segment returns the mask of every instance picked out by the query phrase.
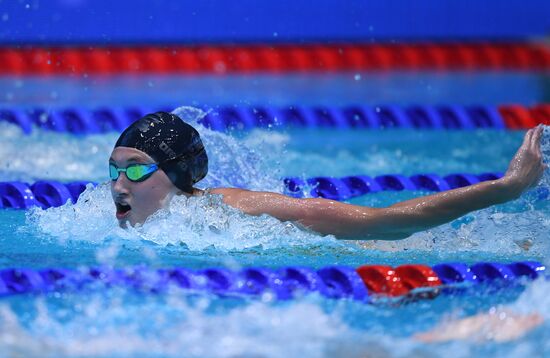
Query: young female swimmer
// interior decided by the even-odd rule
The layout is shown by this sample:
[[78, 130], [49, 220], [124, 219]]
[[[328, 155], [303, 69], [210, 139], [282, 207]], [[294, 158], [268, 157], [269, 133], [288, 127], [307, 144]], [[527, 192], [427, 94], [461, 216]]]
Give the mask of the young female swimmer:
[[[377, 239], [392, 240], [405, 238], [414, 233], [446, 223], [470, 212], [516, 199], [527, 189], [537, 184], [546, 167], [542, 162], [540, 143], [543, 128], [539, 126], [528, 131], [521, 146], [512, 160], [504, 177], [498, 179], [401, 202], [386, 208], [373, 208], [347, 204], [320, 198], [298, 199], [271, 192], [258, 192], [233, 188], [209, 188], [208, 193], [223, 195], [223, 202], [250, 215], [268, 214], [282, 221], [292, 221], [323, 235], [331, 234], [341, 239]], [[121, 226], [142, 224], [150, 215], [168, 204], [174, 195], [204, 195], [203, 191], [192, 186], [206, 176], [208, 169], [208, 159], [197, 130], [172, 113], [158, 112], [146, 116], [135, 122], [124, 131], [116, 143], [109, 160], [112, 196], [116, 206], [116, 216]]]

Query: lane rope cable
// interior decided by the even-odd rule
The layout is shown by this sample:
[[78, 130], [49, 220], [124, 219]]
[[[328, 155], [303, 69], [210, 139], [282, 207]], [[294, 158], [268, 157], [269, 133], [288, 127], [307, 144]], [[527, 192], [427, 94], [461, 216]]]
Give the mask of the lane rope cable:
[[[387, 105], [372, 106], [362, 105], [351, 105], [343, 107], [327, 106], [286, 106], [282, 107], [270, 106], [222, 106], [213, 110], [206, 109], [207, 115], [198, 122], [215, 131], [248, 130], [256, 128], [325, 128], [346, 130], [361, 129], [381, 130], [394, 128], [428, 130], [512, 129], [517, 130], [530, 128], [540, 124], [550, 125], [550, 104], [543, 103], [529, 107], [518, 105], [503, 105], [495, 106], [473, 105], [469, 106], [453, 105], [411, 105], [407, 106]], [[144, 115], [160, 110], [171, 111], [174, 107], [167, 106], [163, 108], [133, 107], [99, 107], [94, 109], [75, 107], [52, 109], [36, 108], [0, 107], [0, 122], [8, 122], [18, 126], [28, 135], [35, 128], [80, 135], [119, 132]]]
[[432, 298], [441, 293], [454, 293], [478, 287], [482, 284], [505, 288], [544, 276], [546, 266], [532, 260], [506, 264], [491, 262], [485, 262], [469, 265], [462, 263], [444, 263], [431, 266], [416, 264], [409, 264], [393, 267], [386, 265], [365, 265], [355, 268], [344, 266], [330, 266], [319, 269], [292, 266], [275, 269], [255, 267], [235, 271], [224, 268], [210, 268], [198, 270], [183, 268], [170, 268], [156, 269], [141, 267], [118, 269], [107, 267], [95, 267], [83, 269], [50, 268], [40, 269], [18, 268], [8, 268], [0, 270], [0, 296], [10, 296], [29, 293], [37, 294], [62, 291], [76, 291], [98, 287], [122, 287], [131, 288], [144, 293], [160, 293], [172, 289], [179, 289], [191, 293], [209, 293], [222, 296], [255, 296], [271, 293], [276, 299], [283, 300], [314, 292], [326, 297], [348, 299], [369, 302], [377, 297], [397, 297]]

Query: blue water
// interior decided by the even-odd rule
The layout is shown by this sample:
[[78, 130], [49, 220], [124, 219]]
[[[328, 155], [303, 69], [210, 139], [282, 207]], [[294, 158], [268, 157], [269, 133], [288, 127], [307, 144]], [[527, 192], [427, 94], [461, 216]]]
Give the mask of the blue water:
[[[119, 289], [103, 289], [1, 298], [0, 307], [0, 355], [47, 356], [158, 356], [224, 357], [245, 356], [399, 356], [467, 356], [487, 354], [495, 356], [549, 356], [550, 283], [539, 281], [495, 291], [489, 287], [452, 296], [442, 295], [434, 299], [407, 303], [383, 302], [374, 305], [325, 299], [314, 295], [287, 302], [274, 302], [270, 296], [247, 300], [200, 296], [190, 297], [178, 292], [154, 295]], [[251, 266], [279, 267], [292, 264], [319, 267], [335, 264], [358, 266], [369, 262], [382, 264], [497, 261], [538, 260], [548, 263], [550, 214], [549, 202], [528, 194], [514, 202], [473, 213], [461, 219], [398, 242], [347, 242], [310, 233], [268, 217], [250, 218], [222, 205], [216, 198], [176, 199], [169, 212], [160, 212], [141, 227], [128, 230], [118, 229], [107, 183], [86, 191], [76, 205], [34, 211], [0, 210], [0, 267], [79, 267], [102, 264], [123, 267], [128, 265], [203, 267], [224, 266], [234, 269]], [[524, 133], [489, 130], [466, 132], [384, 130], [380, 131], [264, 130], [228, 135], [200, 129], [211, 159], [211, 171], [202, 186], [236, 186], [282, 192], [282, 176], [332, 176], [397, 173], [401, 174], [504, 171]], [[107, 181], [106, 162], [117, 134], [78, 137], [37, 130], [27, 137], [13, 125], [0, 122], [0, 179], [33, 181], [39, 179]], [[502, 306], [520, 312], [539, 312], [546, 322], [521, 339], [510, 343], [478, 342], [467, 341], [425, 345], [411, 335], [433, 328], [443, 320], [468, 316]], [[83, 103], [87, 94], [43, 83], [44, 97], [37, 96], [41, 87], [35, 83], [17, 93], [7, 104], [71, 105], [73, 99], [84, 105], [131, 103], [130, 92], [142, 101], [152, 92], [140, 86], [122, 92], [115, 81], [90, 88], [91, 100]], [[383, 192], [353, 199], [354, 204], [383, 206], [428, 193], [416, 192]], [[344, 104], [346, 81], [338, 87], [323, 91], [318, 103], [334, 99]], [[384, 91], [400, 91], [401, 104], [427, 98], [417, 93], [408, 97], [391, 80]], [[231, 93], [225, 86], [216, 97], [221, 103], [232, 102], [241, 92]], [[516, 91], [509, 97], [535, 101], [542, 92]], [[283, 105], [301, 98], [300, 92], [283, 92], [287, 97], [273, 101]], [[190, 104], [170, 90], [165, 102]], [[357, 100], [364, 89], [352, 87], [350, 98]], [[462, 93], [464, 103], [476, 103], [474, 94]], [[164, 97], [155, 92], [149, 102], [160, 104]], [[452, 97], [434, 97], [432, 102], [451, 102]], [[267, 102], [270, 93], [253, 93]], [[449, 85], [461, 89], [459, 76]], [[204, 86], [215, 86], [216, 80], [205, 79]], [[307, 94], [303, 102], [315, 102]], [[47, 96], [57, 90], [56, 100]], [[496, 104], [499, 94], [491, 92]], [[220, 88], [229, 80], [220, 79]]]
[[337, 106], [361, 104], [414, 104], [435, 105], [444, 103], [468, 105], [473, 104], [496, 105], [507, 103], [518, 103], [526, 105], [548, 101], [550, 94], [549, 73], [523, 72], [475, 72], [471, 71], [433, 72], [383, 72], [355, 71], [332, 74], [304, 74], [204, 75], [174, 75], [112, 76], [108, 77], [87, 75], [36, 77], [0, 77], [0, 87], [3, 91], [0, 97], [0, 105], [36, 106], [41, 104], [63, 106], [141, 105], [156, 106], [188, 104], [186, 105], [289, 105], [293, 104], [308, 105], [332, 105]]

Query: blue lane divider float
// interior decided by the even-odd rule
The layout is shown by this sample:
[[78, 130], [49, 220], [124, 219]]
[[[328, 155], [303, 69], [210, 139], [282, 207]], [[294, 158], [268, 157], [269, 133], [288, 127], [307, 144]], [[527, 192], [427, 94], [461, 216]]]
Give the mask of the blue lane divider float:
[[535, 279], [545, 274], [546, 266], [532, 260], [507, 264], [486, 262], [469, 266], [463, 263], [443, 263], [432, 267], [421, 265], [402, 265], [394, 269], [388, 266], [367, 265], [356, 268], [341, 266], [329, 266], [317, 270], [305, 267], [286, 267], [278, 269], [262, 268], [247, 268], [240, 271], [234, 271], [224, 268], [211, 268], [199, 270], [176, 268], [153, 269], [142, 267], [122, 269], [99, 267], [78, 270], [62, 268], [30, 269], [26, 268], [9, 268], [0, 270], [0, 296], [30, 293], [40, 294], [56, 291], [74, 291], [85, 289], [111, 287], [125, 287], [144, 292], [160, 293], [172, 289], [179, 289], [191, 293], [209, 293], [221, 296], [251, 297], [271, 293], [275, 299], [284, 300], [310, 293], [317, 293], [328, 298], [347, 299], [368, 302], [371, 297], [379, 295], [400, 296], [407, 295], [419, 288], [429, 288], [437, 293], [440, 288], [447, 288], [457, 284], [468, 283], [472, 285], [512, 282], [522, 279]]
[[[325, 198], [335, 200], [345, 200], [370, 193], [374, 193], [382, 191], [398, 191], [407, 190], [430, 191], [443, 191], [475, 184], [482, 181], [499, 179], [504, 174], [496, 172], [497, 173], [485, 173], [477, 175], [464, 173], [453, 174], [442, 177], [435, 174], [419, 174], [408, 177], [401, 175], [382, 175], [373, 177], [362, 175], [339, 178], [323, 177], [315, 177], [307, 179], [295, 178], [287, 178], [283, 179], [287, 195], [295, 197], [301, 197], [308, 196]], [[39, 181], [31, 185], [21, 182], [0, 182], [0, 208], [26, 209], [35, 206], [45, 208], [61, 206], [69, 200], [74, 204], [88, 184], [96, 185], [94, 183], [81, 181], [64, 184], [59, 182], [47, 180], [48, 181]], [[540, 192], [541, 196], [548, 196], [548, 191]]]
[[[344, 107], [324, 106], [291, 106], [287, 107], [255, 106], [246, 107], [222, 106], [211, 111], [200, 121], [203, 125], [216, 131], [237, 130], [248, 130], [253, 128], [280, 127], [325, 128], [351, 129], [355, 128], [372, 129], [395, 128], [424, 129], [465, 129], [488, 128], [505, 129], [504, 121], [496, 106], [459, 106], [455, 105], [427, 106], [422, 105], [402, 106], [388, 105], [372, 106], [356, 105]], [[142, 107], [129, 107], [117, 108], [103, 107], [94, 109], [75, 107], [53, 109], [33, 108], [29, 109], [15, 108], [0, 108], [0, 120], [12, 123], [22, 128], [25, 133], [30, 133], [34, 127], [60, 132], [76, 134], [94, 134], [115, 131], [120, 132], [137, 119], [148, 113], [160, 110], [170, 111], [171, 107], [156, 108]]]
[[407, 190], [430, 191], [443, 191], [471, 185], [481, 181], [494, 180], [502, 177], [504, 173], [496, 172], [477, 174], [462, 173], [452, 174], [443, 177], [435, 174], [420, 174], [409, 176], [394, 174], [382, 175], [373, 177], [364, 175], [350, 176], [341, 178], [323, 177], [316, 177], [305, 179], [294, 177], [284, 179], [287, 194], [296, 197], [302, 197], [308, 195], [314, 197], [320, 197], [335, 200], [345, 200], [370, 193], [374, 193], [382, 191], [400, 191]]
[[44, 209], [63, 205], [68, 201], [76, 203], [80, 195], [86, 188], [87, 184], [95, 185], [95, 183], [83, 181], [74, 182], [65, 184], [55, 181], [39, 181], [31, 185], [23, 182], [0, 182], [0, 208], [27, 209], [36, 206], [40, 207]]

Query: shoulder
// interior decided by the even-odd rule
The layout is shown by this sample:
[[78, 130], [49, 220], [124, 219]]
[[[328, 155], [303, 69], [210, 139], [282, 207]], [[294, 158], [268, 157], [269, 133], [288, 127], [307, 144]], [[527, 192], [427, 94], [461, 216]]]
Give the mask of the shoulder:
[[224, 197], [224, 201], [246, 200], [277, 199], [288, 198], [287, 196], [280, 194], [272, 192], [262, 191], [255, 191], [243, 189], [235, 188], [214, 188], [209, 190], [209, 193], [214, 194], [221, 195]]
[[258, 215], [263, 213], [270, 214], [283, 208], [289, 207], [283, 203], [289, 200], [295, 200], [286, 196], [276, 193], [260, 191], [256, 191], [234, 188], [216, 188], [209, 191], [212, 194], [222, 195], [224, 203], [241, 210], [247, 214]]
[[224, 203], [233, 206], [237, 206], [239, 202], [249, 196], [253, 192], [248, 190], [236, 188], [213, 188], [208, 190], [208, 193], [216, 195], [222, 195], [222, 199]]
[[248, 190], [236, 188], [212, 188], [208, 190], [208, 193], [212, 194], [221, 195], [225, 198], [239, 197], [247, 192], [251, 192]]

